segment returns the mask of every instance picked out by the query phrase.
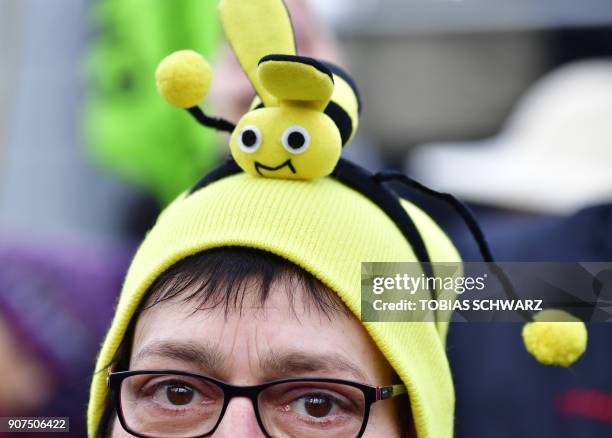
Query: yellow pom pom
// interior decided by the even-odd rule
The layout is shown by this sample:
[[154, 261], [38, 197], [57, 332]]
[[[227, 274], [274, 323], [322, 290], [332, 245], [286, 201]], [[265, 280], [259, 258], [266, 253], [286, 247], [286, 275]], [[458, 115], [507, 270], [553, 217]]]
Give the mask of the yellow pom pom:
[[534, 318], [534, 322], [527, 323], [523, 328], [522, 335], [527, 350], [540, 362], [547, 365], [554, 365], [567, 367], [574, 363], [586, 350], [588, 336], [585, 324], [565, 311], [549, 309], [538, 313]]
[[210, 67], [206, 60], [198, 53], [190, 50], [181, 50], [173, 53], [166, 57], [158, 66], [156, 72], [156, 83], [158, 91], [162, 98], [173, 105], [182, 108], [189, 108], [198, 105], [204, 98], [208, 92], [212, 78], [212, 72]]

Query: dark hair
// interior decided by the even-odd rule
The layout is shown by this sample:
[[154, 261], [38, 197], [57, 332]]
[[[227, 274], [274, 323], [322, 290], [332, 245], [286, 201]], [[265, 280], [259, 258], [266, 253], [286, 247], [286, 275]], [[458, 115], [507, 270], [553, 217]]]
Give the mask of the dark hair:
[[[195, 302], [193, 312], [204, 309], [209, 310], [222, 308], [226, 316], [234, 312], [242, 313], [246, 295], [255, 293], [259, 303], [263, 305], [268, 299], [272, 285], [279, 285], [289, 298], [290, 308], [296, 317], [295, 300], [300, 299], [304, 310], [309, 311], [314, 309], [329, 318], [339, 314], [349, 316], [350, 312], [337, 295], [312, 275], [303, 269], [283, 258], [266, 251], [242, 247], [224, 247], [204, 251], [181, 260], [160, 275], [149, 288], [142, 302], [132, 317], [123, 339], [111, 363], [98, 372], [105, 372], [110, 366], [115, 366], [117, 370], [128, 370], [135, 324], [140, 315], [148, 309], [169, 300], [179, 300], [183, 302]], [[105, 437], [114, 414], [114, 402], [109, 395], [96, 436]]]
[[[208, 250], [186, 258], [176, 264], [156, 279], [149, 290], [145, 304], [141, 308], [140, 313], [164, 301], [178, 299], [182, 302], [198, 302], [193, 311], [218, 309], [222, 308], [226, 316], [234, 311], [242, 314], [244, 298], [249, 294], [255, 293], [257, 300], [262, 306], [267, 301], [272, 285], [281, 286], [289, 299], [291, 310], [295, 313], [295, 299], [300, 297], [303, 307], [307, 310], [314, 308], [328, 317], [332, 317], [334, 313], [341, 312], [349, 316], [350, 312], [344, 305], [338, 296], [320, 281], [300, 267], [281, 257], [265, 251], [241, 247], [226, 247]], [[296, 294], [300, 289], [306, 293]]]

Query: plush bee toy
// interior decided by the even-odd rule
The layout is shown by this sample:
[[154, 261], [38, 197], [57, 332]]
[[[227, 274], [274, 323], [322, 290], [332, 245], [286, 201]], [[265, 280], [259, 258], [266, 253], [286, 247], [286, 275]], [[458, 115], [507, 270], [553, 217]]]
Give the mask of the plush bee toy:
[[[360, 103], [358, 91], [351, 77], [339, 67], [310, 58], [297, 56], [291, 22], [284, 4], [279, 1], [268, 1], [263, 9], [260, 2], [243, 2], [223, 1], [220, 6], [221, 15], [226, 32], [239, 61], [258, 94], [251, 111], [244, 115], [237, 126], [225, 121], [207, 118], [196, 105], [205, 95], [211, 80], [210, 68], [198, 54], [190, 51], [183, 51], [172, 54], [159, 65], [157, 77], [160, 94], [171, 104], [188, 109], [202, 124], [232, 133], [230, 145], [232, 155], [237, 164], [247, 173], [266, 177], [308, 180], [329, 175], [337, 164], [343, 146], [351, 140], [357, 128]], [[265, 27], [258, 18], [263, 10], [266, 15]]]
[[[411, 245], [426, 274], [431, 275], [430, 257], [421, 236], [412, 220], [400, 203], [398, 197], [385, 183], [391, 181], [402, 183], [412, 189], [448, 202], [463, 218], [478, 244], [484, 260], [493, 263], [493, 258], [480, 228], [468, 209], [451, 195], [436, 192], [398, 172], [382, 172], [374, 174], [340, 157], [342, 149], [353, 137], [358, 126], [361, 103], [357, 87], [349, 75], [340, 68], [318, 60], [297, 55], [291, 21], [284, 3], [280, 0], [221, 0], [219, 7], [224, 28], [233, 50], [258, 95], [251, 108], [236, 125], [228, 121], [207, 116], [198, 106], [207, 94], [212, 78], [211, 67], [198, 53], [186, 50], [173, 53], [161, 62], [156, 73], [159, 94], [172, 105], [186, 109], [204, 126], [231, 133], [230, 145], [231, 157], [221, 166], [203, 178], [189, 193], [195, 192], [217, 180], [243, 171], [257, 178], [273, 178], [307, 180], [328, 177], [335, 178], [372, 200], [393, 220]], [[528, 350], [542, 363], [569, 366], [585, 351], [587, 335], [584, 324], [567, 315], [566, 319], [559, 317], [558, 311], [549, 310], [537, 315], [524, 314], [529, 322], [522, 332]], [[492, 264], [494, 272], [500, 280], [510, 298], [516, 298], [513, 288], [503, 271]], [[565, 323], [553, 322], [562, 320], [573, 321]]]

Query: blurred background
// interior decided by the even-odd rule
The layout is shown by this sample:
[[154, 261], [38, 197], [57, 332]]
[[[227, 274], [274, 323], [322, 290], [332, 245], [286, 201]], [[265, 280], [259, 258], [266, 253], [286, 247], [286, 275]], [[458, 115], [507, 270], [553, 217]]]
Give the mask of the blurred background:
[[[63, 0], [50, 3], [43, 0], [0, 0], [0, 352], [0, 415], [70, 415], [75, 436], [82, 436], [87, 387], [98, 346], [108, 325], [129, 258], [162, 207], [194, 183], [225, 157], [227, 139], [197, 126], [186, 113], [167, 106], [155, 93], [154, 73], [157, 62], [174, 50], [189, 48], [204, 54], [214, 66], [213, 88], [203, 107], [235, 122], [249, 105], [254, 93], [224, 41], [213, 0]], [[373, 171], [389, 168], [401, 170], [436, 189], [451, 192], [470, 204], [484, 229], [499, 261], [612, 261], [612, 2], [608, 0], [411, 0], [287, 0], [296, 28], [299, 53], [339, 63], [352, 73], [362, 93], [364, 103], [359, 134], [344, 154]], [[455, 324], [448, 344], [457, 387], [457, 437], [612, 437], [612, 328], [590, 324], [590, 344], [585, 357], [570, 369], [548, 369], [536, 364], [523, 350], [519, 326]], [[402, 194], [422, 206], [449, 232], [466, 260], [480, 260], [475, 246], [461, 221], [448, 207], [397, 187]]]

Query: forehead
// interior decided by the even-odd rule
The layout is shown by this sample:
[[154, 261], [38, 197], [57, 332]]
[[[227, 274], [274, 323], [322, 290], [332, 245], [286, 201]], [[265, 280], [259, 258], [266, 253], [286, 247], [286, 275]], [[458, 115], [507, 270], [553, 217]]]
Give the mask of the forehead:
[[[226, 313], [221, 309], [194, 311], [194, 304], [176, 301], [159, 304], [143, 313], [137, 321], [132, 351], [132, 358], [137, 357], [140, 351], [154, 344], [187, 344], [214, 349], [222, 359], [222, 366], [226, 375], [217, 377], [228, 379], [245, 379], [244, 383], [254, 383], [266, 370], [260, 369], [270, 355], [282, 355], [286, 352], [317, 355], [327, 355], [344, 358], [360, 367], [368, 381], [379, 383], [381, 379], [390, 379], [392, 374], [390, 367], [361, 324], [354, 316], [337, 312], [329, 316], [314, 308], [303, 305], [297, 290], [295, 296], [287, 295], [281, 286], [273, 284], [268, 298], [263, 305], [253, 297], [257, 294], [244, 294], [245, 301], [239, 310]], [[154, 367], [154, 362], [145, 364]]]

